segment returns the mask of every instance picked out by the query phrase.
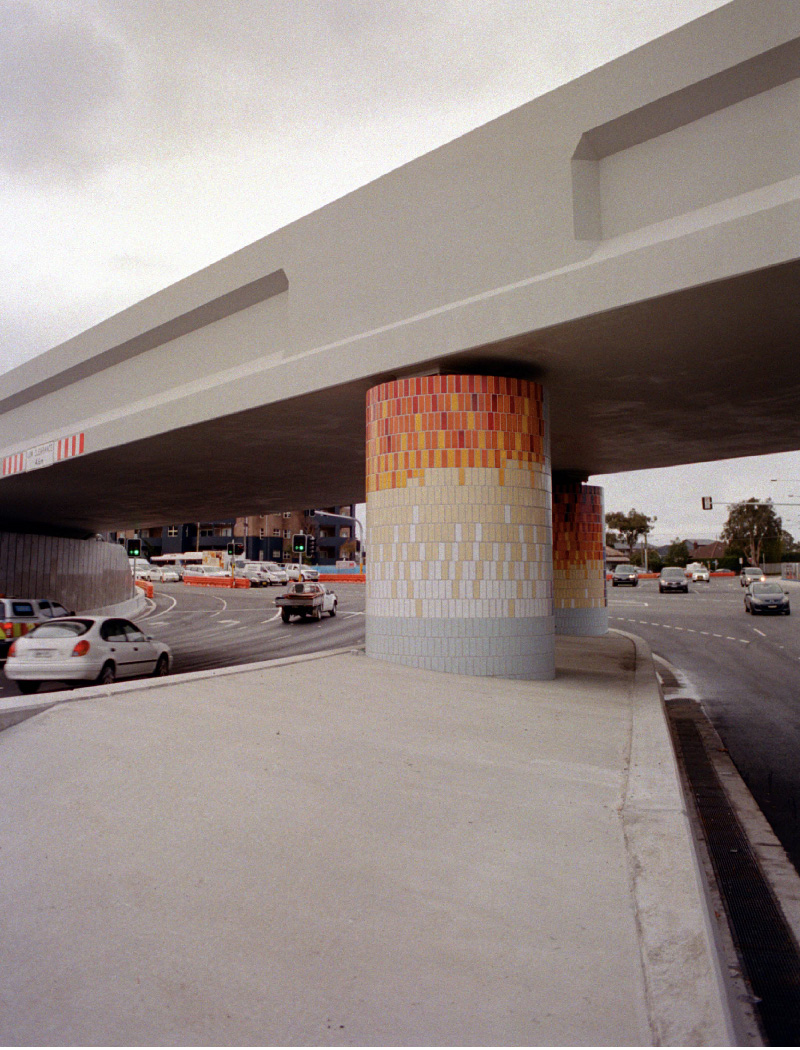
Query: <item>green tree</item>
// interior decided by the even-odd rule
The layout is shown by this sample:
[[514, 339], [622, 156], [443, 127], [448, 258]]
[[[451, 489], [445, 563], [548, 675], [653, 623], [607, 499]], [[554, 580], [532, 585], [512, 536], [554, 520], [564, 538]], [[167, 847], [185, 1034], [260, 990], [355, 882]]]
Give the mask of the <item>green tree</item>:
[[771, 500], [761, 501], [751, 498], [731, 506], [721, 537], [727, 546], [727, 553], [735, 555], [741, 553], [753, 565], [758, 565], [769, 543], [771, 556], [777, 555], [776, 560], [780, 560], [784, 541], [784, 532], [781, 519], [776, 513]]
[[[647, 547], [647, 557], [646, 561], [648, 570], [652, 572], [659, 572], [662, 566], [662, 559], [657, 549], [649, 545]], [[631, 563], [639, 567], [644, 567], [645, 563], [644, 549], [638, 548], [631, 554]]]
[[655, 520], [632, 508], [629, 512], [611, 512], [606, 514], [605, 518], [607, 526], [621, 535], [628, 547], [629, 555], [632, 556], [634, 548], [640, 538], [645, 537], [650, 531]]
[[676, 537], [672, 542], [666, 554], [666, 564], [685, 567], [690, 558], [690, 554], [687, 542]]

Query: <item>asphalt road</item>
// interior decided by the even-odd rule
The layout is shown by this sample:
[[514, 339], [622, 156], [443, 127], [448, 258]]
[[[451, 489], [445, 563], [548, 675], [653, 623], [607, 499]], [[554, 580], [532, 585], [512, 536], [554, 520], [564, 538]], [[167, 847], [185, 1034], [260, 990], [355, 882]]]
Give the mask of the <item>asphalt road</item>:
[[752, 616], [744, 613], [743, 590], [737, 578], [713, 578], [709, 584], [690, 584], [690, 592], [659, 595], [657, 581], [641, 580], [636, 588], [609, 588], [609, 625], [644, 637], [655, 654], [668, 662], [677, 672], [677, 683], [668, 675], [664, 692], [700, 701], [754, 797], [798, 870], [800, 861], [800, 586], [787, 584], [793, 606], [792, 616]]

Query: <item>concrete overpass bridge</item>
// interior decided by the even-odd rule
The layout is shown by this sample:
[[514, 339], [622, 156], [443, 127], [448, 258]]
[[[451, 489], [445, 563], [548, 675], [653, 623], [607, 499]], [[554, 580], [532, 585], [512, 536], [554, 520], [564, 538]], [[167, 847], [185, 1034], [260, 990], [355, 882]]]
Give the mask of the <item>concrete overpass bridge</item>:
[[[736, 0], [732, 3], [493, 121], [222, 260], [0, 377], [0, 528], [35, 548], [43, 532], [78, 537], [109, 529], [368, 499], [371, 568], [367, 648], [377, 655], [444, 669], [547, 677], [552, 671], [552, 630], [603, 631], [601, 494], [581, 483], [588, 475], [800, 448], [800, 8], [788, 1]], [[0, 588], [20, 581], [0, 551]], [[365, 444], [364, 405], [369, 397], [371, 419]]]

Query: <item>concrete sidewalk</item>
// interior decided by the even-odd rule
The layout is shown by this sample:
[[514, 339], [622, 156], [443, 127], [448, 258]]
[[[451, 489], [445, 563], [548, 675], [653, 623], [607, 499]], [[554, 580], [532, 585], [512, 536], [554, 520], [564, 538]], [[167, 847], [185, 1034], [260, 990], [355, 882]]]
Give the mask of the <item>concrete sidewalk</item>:
[[1, 703], [5, 718], [56, 700], [55, 706], [0, 733], [0, 902], [4, 927], [0, 945], [0, 1040], [3, 1044], [610, 1045], [717, 1045], [735, 1042], [652, 661], [643, 642], [615, 633], [602, 638], [558, 640], [558, 678], [549, 684], [449, 676], [380, 663], [352, 652]]

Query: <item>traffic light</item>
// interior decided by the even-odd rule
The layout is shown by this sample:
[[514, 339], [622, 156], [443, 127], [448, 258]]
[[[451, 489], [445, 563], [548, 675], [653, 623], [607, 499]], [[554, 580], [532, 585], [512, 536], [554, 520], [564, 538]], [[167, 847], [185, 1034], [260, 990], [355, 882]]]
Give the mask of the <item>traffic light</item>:
[[316, 538], [313, 534], [306, 537], [306, 554], [311, 559], [315, 558], [317, 546]]
[[235, 553], [235, 544], [231, 542], [227, 544], [227, 554], [230, 555], [234, 555]]
[[127, 551], [129, 556], [134, 557], [139, 557], [141, 554], [141, 543], [139, 538], [127, 540]]
[[293, 534], [292, 545], [292, 552], [296, 555], [304, 556], [307, 552], [307, 541], [308, 537], [303, 533]]

